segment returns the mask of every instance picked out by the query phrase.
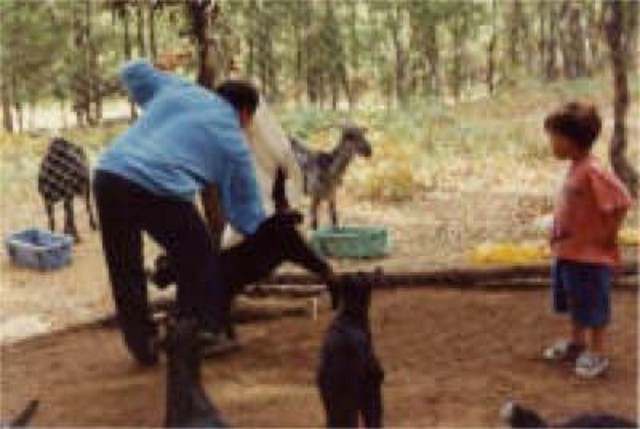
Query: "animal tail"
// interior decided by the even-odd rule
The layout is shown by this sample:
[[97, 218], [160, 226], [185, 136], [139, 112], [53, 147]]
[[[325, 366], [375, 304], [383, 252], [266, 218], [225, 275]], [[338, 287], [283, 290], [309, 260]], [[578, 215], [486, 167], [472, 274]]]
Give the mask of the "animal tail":
[[39, 404], [39, 400], [31, 400], [24, 410], [9, 423], [9, 427], [25, 427], [31, 420], [35, 414], [38, 408]]

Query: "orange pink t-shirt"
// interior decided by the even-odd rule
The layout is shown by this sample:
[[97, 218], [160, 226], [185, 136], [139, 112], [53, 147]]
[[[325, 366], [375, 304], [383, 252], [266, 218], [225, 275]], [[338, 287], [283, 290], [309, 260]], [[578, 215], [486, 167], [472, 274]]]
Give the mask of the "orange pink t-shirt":
[[619, 250], [616, 242], [617, 234], [627, 210], [633, 201], [622, 183], [611, 173], [605, 170], [593, 156], [588, 156], [572, 163], [568, 171], [554, 210], [554, 221], [551, 240], [552, 252], [556, 258], [615, 266], [620, 262]]

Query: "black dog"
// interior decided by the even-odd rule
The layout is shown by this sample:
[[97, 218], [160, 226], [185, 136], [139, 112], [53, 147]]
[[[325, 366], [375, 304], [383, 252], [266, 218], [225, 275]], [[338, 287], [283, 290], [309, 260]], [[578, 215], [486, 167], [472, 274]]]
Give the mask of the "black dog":
[[570, 428], [637, 428], [639, 424], [616, 416], [604, 414], [584, 414], [573, 418], [563, 423], [550, 425], [544, 420], [534, 411], [521, 406], [512, 402], [508, 402], [503, 408], [501, 413], [503, 418], [511, 428], [526, 428], [531, 427], [542, 428], [547, 427]]
[[[274, 215], [265, 220], [256, 232], [238, 244], [222, 251], [220, 255], [221, 275], [225, 286], [231, 289], [232, 293], [227, 294], [231, 300], [248, 285], [266, 277], [284, 262], [288, 261], [297, 264], [318, 275], [321, 279], [326, 280], [332, 276], [332, 270], [329, 264], [312, 249], [296, 227], [303, 221], [303, 216], [297, 211], [290, 209], [285, 192], [285, 185], [286, 177], [284, 171], [279, 168], [274, 183], [272, 196], [276, 210]], [[161, 288], [165, 287], [175, 282], [176, 276], [167, 255], [161, 255], [156, 259], [154, 269], [149, 275], [150, 280]], [[231, 308], [231, 302], [227, 302], [227, 308]], [[230, 326], [230, 335], [233, 336], [233, 330]]]
[[321, 352], [317, 378], [317, 382], [325, 410], [327, 427], [357, 427], [360, 416], [366, 427], [381, 427], [383, 423], [383, 405], [381, 388], [384, 377], [384, 372], [374, 352], [368, 312], [370, 306], [372, 285], [379, 282], [382, 274], [379, 268], [373, 275], [361, 273], [342, 275], [330, 285], [333, 305], [338, 311], [326, 334]]
[[90, 172], [87, 157], [83, 148], [62, 138], [54, 138], [50, 143], [46, 153], [41, 162], [38, 177], [38, 190], [44, 202], [49, 221], [49, 227], [51, 231], [55, 231], [54, 204], [63, 200], [65, 217], [64, 232], [73, 236], [79, 242], [79, 237], [75, 223], [73, 205], [73, 199], [76, 195], [84, 197], [89, 218], [90, 226], [94, 231], [98, 226], [92, 209], [91, 200]]
[[201, 357], [200, 353], [201, 343], [197, 333], [196, 322], [191, 320], [179, 320], [168, 326], [168, 333], [163, 345], [167, 353], [166, 404], [165, 427], [228, 427], [221, 418], [218, 411], [207, 395], [201, 383]]

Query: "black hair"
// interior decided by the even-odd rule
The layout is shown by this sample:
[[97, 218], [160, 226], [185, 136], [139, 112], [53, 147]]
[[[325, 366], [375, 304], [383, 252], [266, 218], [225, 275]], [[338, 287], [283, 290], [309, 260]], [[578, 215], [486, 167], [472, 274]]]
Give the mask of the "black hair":
[[544, 123], [545, 130], [559, 134], [571, 140], [584, 149], [590, 149], [593, 145], [599, 134], [602, 126], [602, 121], [595, 105], [587, 103], [577, 102], [569, 102], [546, 117]]
[[238, 113], [244, 109], [248, 109], [253, 117], [259, 102], [259, 95], [257, 90], [254, 85], [247, 81], [241, 80], [226, 80], [215, 88], [215, 92], [231, 104]]

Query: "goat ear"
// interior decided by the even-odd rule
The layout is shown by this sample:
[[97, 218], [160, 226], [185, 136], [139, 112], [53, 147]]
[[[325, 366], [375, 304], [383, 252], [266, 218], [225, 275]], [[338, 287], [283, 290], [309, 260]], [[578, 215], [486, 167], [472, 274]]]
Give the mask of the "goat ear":
[[283, 216], [284, 216], [285, 223], [293, 225], [298, 225], [302, 223], [304, 219], [304, 216], [299, 211], [295, 210], [288, 210], [287, 212], [282, 215]]
[[287, 175], [285, 170], [279, 165], [276, 172], [272, 190], [272, 198], [274, 205], [276, 213], [282, 212], [289, 209], [289, 203], [286, 194], [286, 183]]

